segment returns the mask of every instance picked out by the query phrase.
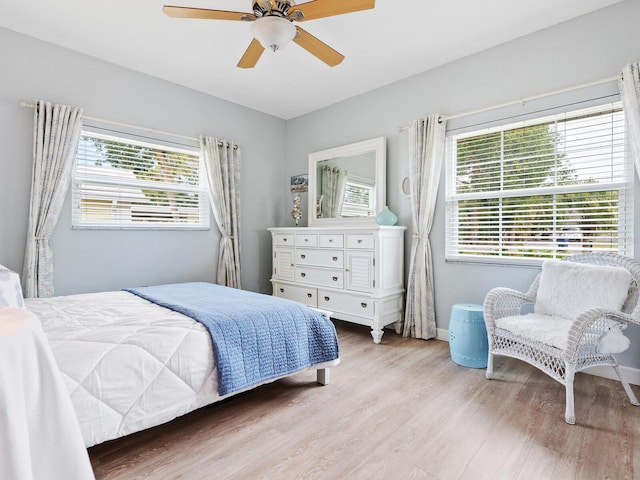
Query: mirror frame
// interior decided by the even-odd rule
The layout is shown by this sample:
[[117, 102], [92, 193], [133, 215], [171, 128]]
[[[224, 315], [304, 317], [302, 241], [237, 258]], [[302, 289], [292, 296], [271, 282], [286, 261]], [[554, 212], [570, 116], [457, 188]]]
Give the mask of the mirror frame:
[[[308, 226], [337, 226], [349, 224], [354, 225], [375, 225], [375, 216], [386, 206], [386, 137], [378, 137], [372, 139], [311, 153], [309, 155], [308, 173], [309, 179], [308, 212]], [[339, 157], [346, 157], [364, 154], [371, 151], [375, 153], [375, 186], [376, 215], [367, 217], [316, 218], [317, 180], [317, 166], [319, 162]]]

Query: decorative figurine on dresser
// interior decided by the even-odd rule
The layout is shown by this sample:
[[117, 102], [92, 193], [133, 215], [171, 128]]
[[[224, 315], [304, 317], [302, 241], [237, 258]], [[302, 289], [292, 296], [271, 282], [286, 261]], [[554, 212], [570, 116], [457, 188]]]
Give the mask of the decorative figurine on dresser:
[[309, 227], [270, 228], [272, 239], [272, 283], [274, 295], [297, 301], [313, 307], [332, 312], [333, 318], [369, 326], [374, 343], [380, 343], [384, 327], [402, 321], [404, 302], [404, 227], [376, 224], [376, 215], [386, 206], [386, 140], [383, 137], [309, 154]]

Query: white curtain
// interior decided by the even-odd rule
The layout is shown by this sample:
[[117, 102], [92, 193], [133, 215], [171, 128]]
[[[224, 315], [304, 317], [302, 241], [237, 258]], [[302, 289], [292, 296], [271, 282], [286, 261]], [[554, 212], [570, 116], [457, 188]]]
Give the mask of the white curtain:
[[409, 152], [410, 172], [409, 177], [412, 211], [412, 225], [413, 231], [403, 336], [427, 339], [436, 337], [432, 260], [429, 234], [432, 226], [444, 150], [446, 123], [439, 120], [439, 115], [434, 114], [427, 117], [412, 121], [409, 130]]
[[219, 249], [217, 272], [217, 283], [223, 285], [236, 288], [241, 288], [240, 235], [240, 147], [236, 144], [210, 137], [200, 137], [200, 145], [204, 160], [208, 184], [209, 198], [215, 220], [221, 233]]
[[69, 186], [73, 162], [77, 148], [82, 125], [82, 109], [40, 101], [37, 101], [34, 110], [33, 161], [30, 205], [24, 266], [22, 277], [24, 297], [49, 297], [54, 295], [53, 278], [53, 255], [50, 240], [54, 230]]
[[635, 156], [636, 172], [640, 177], [640, 63], [635, 62], [627, 65], [623, 68], [622, 77], [619, 81], [619, 86], [627, 122], [632, 145]]
[[347, 171], [336, 167], [324, 166], [321, 173], [322, 181], [322, 199], [323, 197], [322, 212], [324, 218], [335, 218], [340, 217], [344, 200], [344, 194], [346, 186], [347, 176]]

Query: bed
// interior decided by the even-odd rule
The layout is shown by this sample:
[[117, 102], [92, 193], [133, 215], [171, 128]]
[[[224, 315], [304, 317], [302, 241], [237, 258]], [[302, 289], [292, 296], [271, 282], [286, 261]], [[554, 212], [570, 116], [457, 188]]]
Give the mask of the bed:
[[[39, 317], [62, 374], [78, 418], [84, 441], [87, 447], [164, 423], [203, 406], [254, 387], [303, 370], [317, 370], [318, 383], [328, 384], [328, 368], [339, 364], [338, 345], [334, 327], [326, 316], [295, 302], [286, 301], [297, 311], [312, 319], [310, 325], [289, 315], [272, 320], [271, 313], [281, 306], [274, 303], [284, 299], [197, 282], [109, 292], [93, 293], [38, 299], [25, 299], [25, 307]], [[223, 311], [222, 307], [208, 308], [197, 303], [204, 297], [211, 297], [211, 301], [231, 304], [233, 314], [227, 312], [222, 315], [229, 326], [211, 328], [187, 315]], [[182, 292], [180, 300], [170, 304], [165, 297], [155, 298], [147, 289], [160, 288], [164, 293], [176, 288]], [[264, 305], [256, 316], [244, 307], [251, 303]], [[243, 337], [238, 332], [238, 325], [249, 323], [253, 329]], [[228, 378], [231, 374], [242, 377], [229, 385]], [[228, 350], [229, 358], [219, 358], [221, 350]], [[296, 337], [303, 346], [292, 347]], [[288, 359], [292, 356], [301, 356], [301, 361]], [[221, 346], [219, 337], [225, 337], [225, 345]]]

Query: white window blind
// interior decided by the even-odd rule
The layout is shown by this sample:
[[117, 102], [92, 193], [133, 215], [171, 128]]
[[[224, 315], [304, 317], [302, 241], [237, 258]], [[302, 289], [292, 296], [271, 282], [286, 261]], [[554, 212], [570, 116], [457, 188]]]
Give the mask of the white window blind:
[[633, 256], [633, 167], [631, 155], [625, 141], [625, 122], [620, 103], [604, 106], [448, 137], [446, 214], [447, 218], [446, 259], [468, 261], [534, 263], [546, 258], [559, 258], [572, 254], [589, 251], [613, 252]]
[[173, 146], [89, 131], [83, 131], [80, 138], [73, 175], [73, 226], [77, 228], [106, 228], [153, 229], [157, 228], [188, 229], [209, 227], [209, 216], [206, 192], [202, 185], [202, 166], [198, 149], [180, 148]]
[[346, 182], [344, 198], [341, 214], [342, 217], [352, 217], [375, 216], [374, 195], [374, 185], [371, 180], [351, 175], [349, 175]]

